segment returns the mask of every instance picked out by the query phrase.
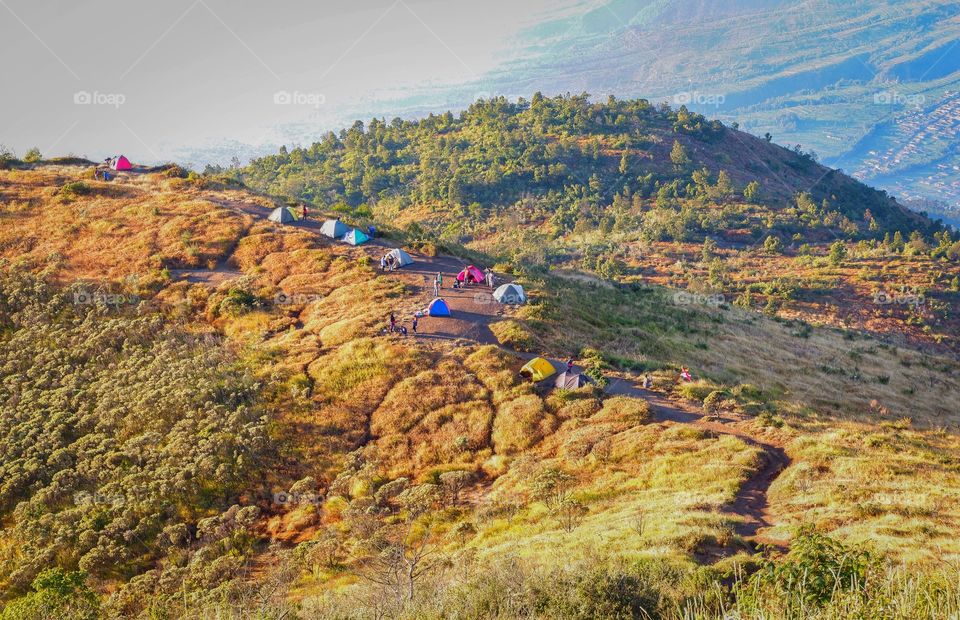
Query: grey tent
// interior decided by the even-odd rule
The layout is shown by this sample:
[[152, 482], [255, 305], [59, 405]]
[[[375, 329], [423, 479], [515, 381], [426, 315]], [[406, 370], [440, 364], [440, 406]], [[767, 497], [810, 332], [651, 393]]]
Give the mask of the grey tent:
[[500, 286], [493, 292], [493, 297], [497, 302], [505, 304], [521, 304], [526, 302], [526, 296], [522, 286], [512, 283], [508, 283]]
[[337, 219], [335, 220], [326, 220], [321, 227], [321, 233], [326, 236], [335, 239], [340, 238], [347, 234], [351, 229]]
[[410, 255], [401, 249], [397, 248], [387, 253], [385, 256], [393, 257], [394, 267], [401, 267], [409, 265], [414, 262]]
[[555, 387], [563, 389], [577, 389], [590, 383], [590, 379], [586, 376], [580, 373], [570, 372], [564, 372], [557, 376], [555, 383]]
[[278, 207], [272, 211], [268, 218], [269, 221], [282, 224], [295, 222], [296, 219], [287, 207]]

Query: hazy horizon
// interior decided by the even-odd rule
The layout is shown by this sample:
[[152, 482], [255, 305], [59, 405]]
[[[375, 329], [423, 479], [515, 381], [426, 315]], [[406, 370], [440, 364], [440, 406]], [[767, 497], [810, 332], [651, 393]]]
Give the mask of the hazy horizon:
[[[347, 2], [287, 2], [280, 8], [256, 5], [234, 6], [220, 0], [197, 0], [137, 6], [135, 10], [118, 10], [115, 3], [97, 1], [55, 6], [16, 0], [0, 0], [0, 38], [5, 57], [18, 60], [4, 65], [3, 78], [13, 96], [3, 98], [0, 142], [20, 153], [37, 146], [46, 156], [73, 154], [98, 159], [121, 151], [137, 161], [157, 161], [181, 157], [190, 150], [226, 144], [238, 149], [292, 144], [344, 123], [347, 119], [385, 113], [382, 103], [481, 81], [484, 75], [523, 52], [512, 40], [522, 31], [579, 3], [551, 5], [544, 0], [516, 4], [500, 0], [482, 5], [470, 3], [443, 4], [430, 0], [379, 0], [359, 5]], [[455, 99], [425, 102], [427, 106], [455, 106], [466, 102]], [[479, 91], [466, 96], [467, 101], [487, 93]]]

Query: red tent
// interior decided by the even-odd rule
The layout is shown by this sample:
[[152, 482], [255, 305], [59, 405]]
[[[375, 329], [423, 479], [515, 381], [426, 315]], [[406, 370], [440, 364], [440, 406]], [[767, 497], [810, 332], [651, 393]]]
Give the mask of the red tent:
[[479, 283], [484, 281], [485, 277], [483, 272], [475, 266], [471, 265], [467, 267], [457, 275], [457, 280], [461, 282], [467, 282], [468, 275], [471, 281]]
[[114, 161], [111, 168], [118, 171], [131, 170], [132, 166], [129, 160], [124, 156], [120, 154]]

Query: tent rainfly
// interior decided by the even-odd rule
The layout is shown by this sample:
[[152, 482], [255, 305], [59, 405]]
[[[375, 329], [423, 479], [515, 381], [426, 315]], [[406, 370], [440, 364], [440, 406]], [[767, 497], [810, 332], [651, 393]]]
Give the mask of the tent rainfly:
[[326, 220], [321, 227], [321, 233], [330, 238], [337, 239], [346, 235], [349, 230], [347, 226], [335, 218], [334, 220]]
[[115, 158], [111, 164], [111, 169], [119, 171], [131, 170], [132, 166], [131, 162], [124, 155], [120, 155]]
[[284, 207], [278, 207], [272, 211], [268, 218], [269, 221], [281, 224], [296, 222], [296, 217], [290, 208]]
[[433, 300], [429, 305], [427, 315], [433, 317], [449, 317], [451, 314], [448, 304], [443, 299], [438, 297]]
[[344, 234], [343, 241], [351, 245], [360, 245], [368, 241], [369, 241], [369, 236], [357, 229], [353, 229], [345, 235]]
[[414, 262], [408, 253], [401, 249], [395, 248], [385, 255], [393, 257], [395, 267], [401, 267], [409, 265]]
[[541, 381], [555, 374], [556, 370], [551, 362], [539, 356], [527, 363], [520, 371], [521, 376], [530, 379], [535, 382]]
[[520, 285], [512, 283], [508, 283], [500, 286], [494, 291], [493, 296], [496, 301], [503, 304], [522, 304], [526, 302], [526, 297], [524, 289]]
[[470, 265], [460, 272], [457, 276], [457, 280], [461, 282], [474, 282], [479, 283], [484, 281], [485, 277], [484, 273], [478, 268], [476, 266]]
[[570, 372], [564, 372], [559, 374], [555, 382], [555, 387], [563, 389], [577, 389], [591, 383], [588, 377], [580, 373]]

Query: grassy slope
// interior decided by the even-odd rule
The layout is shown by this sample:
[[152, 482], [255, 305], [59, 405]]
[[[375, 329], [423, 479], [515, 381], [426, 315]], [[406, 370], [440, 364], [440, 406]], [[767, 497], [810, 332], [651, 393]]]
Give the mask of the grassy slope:
[[[199, 330], [220, 329], [242, 349], [265, 382], [272, 433], [282, 447], [282, 463], [263, 478], [278, 490], [309, 474], [326, 488], [346, 466], [346, 453], [362, 445], [372, 468], [350, 475], [348, 488], [330, 504], [320, 528], [348, 533], [350, 505], [362, 503], [382, 481], [403, 475], [424, 483], [453, 468], [475, 471], [481, 481], [462, 503], [444, 512], [442, 530], [468, 520], [476, 533], [454, 544], [490, 554], [503, 548], [530, 555], [545, 546], [571, 550], [596, 545], [633, 555], [692, 559], [709, 549], [735, 542], [733, 516], [718, 511], [758, 467], [756, 450], [736, 439], [669, 425], [643, 423], [643, 412], [618, 411], [617, 400], [598, 401], [586, 392], [571, 399], [543, 398], [515, 380], [520, 362], [486, 348], [369, 339], [391, 309], [415, 307], [419, 276], [391, 278], [374, 274], [364, 258], [374, 251], [351, 248], [291, 229], [279, 230], [230, 211], [216, 215], [235, 235], [199, 225], [224, 203], [263, 202], [255, 195], [152, 176], [131, 177], [66, 202], [55, 196], [55, 188], [83, 174], [76, 169], [40, 169], [28, 172], [0, 172], [5, 201], [2, 216], [17, 223], [3, 228], [3, 255], [34, 271], [48, 268], [58, 279], [93, 278], [128, 287], [148, 279], [163, 311]], [[810, 521], [853, 541], [873, 541], [911, 560], [957, 554], [956, 412], [948, 407], [958, 392], [956, 362], [906, 349], [884, 348], [868, 340], [850, 341], [832, 330], [813, 329], [807, 337], [796, 337], [791, 326], [741, 310], [676, 307], [657, 289], [624, 291], [583, 278], [527, 275], [524, 279], [535, 301], [509, 319], [544, 350], [562, 356], [595, 346], [621, 366], [643, 363], [657, 370], [658, 383], [669, 387], [673, 365], [685, 364], [712, 380], [685, 394], [702, 398], [713, 389], [729, 390], [728, 409], [757, 414], [755, 430], [785, 441], [794, 464], [769, 492], [778, 535], [788, 535], [792, 525]], [[235, 246], [229, 261], [246, 275], [243, 286], [264, 303], [236, 316], [223, 310], [235, 283], [215, 289], [166, 280], [162, 265], [190, 265], [192, 253], [217, 263]], [[576, 474], [574, 494], [589, 509], [581, 525], [569, 534], [535, 501], [520, 501], [532, 493], [530, 472], [554, 462]], [[299, 511], [273, 507], [266, 529], [281, 539], [302, 540], [318, 527]], [[170, 226], [173, 239], [191, 238], [184, 246], [107, 242], [95, 231], [111, 229], [120, 241]], [[304, 577], [300, 593], [307, 597], [344, 577], [319, 571]], [[279, 291], [305, 303], [271, 304]], [[50, 221], [78, 223], [72, 236]], [[95, 259], [85, 258], [89, 243], [100, 249]], [[160, 213], [143, 212], [143, 205], [160, 205]], [[890, 376], [885, 384], [869, 378]]]

